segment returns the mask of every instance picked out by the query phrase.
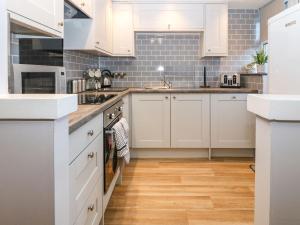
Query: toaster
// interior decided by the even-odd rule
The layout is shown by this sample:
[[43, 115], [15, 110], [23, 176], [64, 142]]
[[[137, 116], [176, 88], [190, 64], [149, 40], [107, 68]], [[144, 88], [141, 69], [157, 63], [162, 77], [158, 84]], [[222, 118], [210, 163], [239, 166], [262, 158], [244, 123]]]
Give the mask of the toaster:
[[232, 88], [240, 88], [240, 75], [238, 74], [229, 75], [227, 74], [222, 74], [221, 77], [221, 87], [227, 88], [225, 87]]

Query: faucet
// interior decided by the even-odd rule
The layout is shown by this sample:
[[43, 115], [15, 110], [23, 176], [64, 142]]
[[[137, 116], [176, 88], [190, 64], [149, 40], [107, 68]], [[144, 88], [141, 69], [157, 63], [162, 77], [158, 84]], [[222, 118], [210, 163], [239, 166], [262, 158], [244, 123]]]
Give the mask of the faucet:
[[[164, 89], [166, 86], [169, 90], [172, 86], [172, 83], [171, 82], [166, 80], [166, 77], [164, 72], [164, 68], [163, 66], [159, 66], [157, 70], [160, 72], [160, 76], [164, 77], [163, 78], [162, 83], [163, 81], [163, 85]], [[163, 72], [163, 76], [162, 74]]]
[[168, 89], [172, 88], [172, 82], [170, 81], [166, 81], [165, 75], [162, 77], [164, 78], [163, 81], [163, 86], [168, 88]]

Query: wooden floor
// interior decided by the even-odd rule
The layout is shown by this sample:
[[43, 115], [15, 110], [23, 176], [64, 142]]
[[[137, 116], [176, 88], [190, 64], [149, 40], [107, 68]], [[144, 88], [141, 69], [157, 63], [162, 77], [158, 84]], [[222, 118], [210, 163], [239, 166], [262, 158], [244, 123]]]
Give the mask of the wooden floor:
[[124, 175], [123, 184], [116, 187], [111, 199], [105, 215], [105, 225], [253, 225], [254, 189], [254, 174], [249, 168], [249, 164], [253, 161], [242, 159], [220, 159], [216, 161], [198, 160], [170, 160], [147, 159], [143, 160], [134, 160], [126, 167]]

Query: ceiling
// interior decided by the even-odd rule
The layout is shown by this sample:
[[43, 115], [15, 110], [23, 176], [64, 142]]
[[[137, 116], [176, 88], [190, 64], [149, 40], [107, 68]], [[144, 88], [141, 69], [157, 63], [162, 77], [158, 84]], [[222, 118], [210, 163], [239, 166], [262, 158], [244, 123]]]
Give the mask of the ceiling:
[[253, 8], [257, 9], [260, 8], [268, 3], [272, 1], [273, 0], [228, 0], [230, 9], [231, 8]]

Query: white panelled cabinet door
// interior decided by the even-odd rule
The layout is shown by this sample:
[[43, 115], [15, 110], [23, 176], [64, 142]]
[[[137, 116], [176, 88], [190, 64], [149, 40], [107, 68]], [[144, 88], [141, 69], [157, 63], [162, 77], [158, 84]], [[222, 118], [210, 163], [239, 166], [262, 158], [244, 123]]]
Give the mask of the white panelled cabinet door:
[[171, 148], [209, 148], [210, 142], [210, 98], [208, 94], [173, 94], [171, 97]]
[[228, 56], [228, 4], [205, 4], [205, 23], [203, 51], [203, 56]]
[[123, 4], [113, 3], [113, 7], [112, 5], [113, 11], [113, 55], [116, 56], [134, 56], [134, 39], [133, 20], [132, 5], [130, 4]]
[[132, 148], [170, 148], [170, 94], [133, 94], [132, 97]]
[[203, 4], [136, 4], [134, 7], [134, 27], [135, 31], [202, 31], [204, 27], [204, 8]]
[[255, 148], [255, 115], [247, 111], [247, 94], [211, 94], [211, 142], [212, 148]]
[[17, 0], [7, 0], [7, 7], [9, 12], [12, 12], [11, 17], [14, 20], [24, 25], [37, 30], [44, 33], [56, 36], [63, 37], [64, 15], [64, 0], [21, 0], [23, 1]]

